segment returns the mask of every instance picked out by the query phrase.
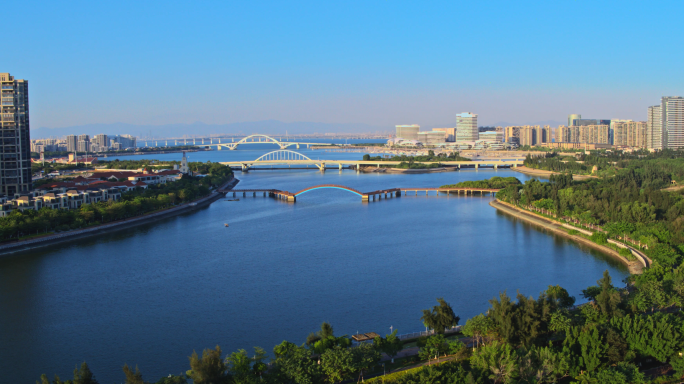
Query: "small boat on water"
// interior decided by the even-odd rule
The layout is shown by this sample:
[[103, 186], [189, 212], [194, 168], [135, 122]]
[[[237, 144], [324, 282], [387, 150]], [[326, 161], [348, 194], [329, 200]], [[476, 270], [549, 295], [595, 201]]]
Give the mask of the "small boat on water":
[[240, 201], [240, 199], [238, 198], [236, 199], [224, 199], [224, 201]]
[[226, 227], [228, 227], [230, 226], [226, 223], [224, 223], [225, 228]]

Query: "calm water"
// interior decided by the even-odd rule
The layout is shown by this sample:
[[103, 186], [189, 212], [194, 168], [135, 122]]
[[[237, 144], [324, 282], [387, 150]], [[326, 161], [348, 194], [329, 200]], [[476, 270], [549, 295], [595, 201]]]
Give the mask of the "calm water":
[[[74, 365], [86, 359], [101, 383], [123, 382], [122, 364], [137, 364], [148, 381], [188, 369], [187, 355], [219, 344], [227, 352], [259, 345], [269, 350], [284, 339], [300, 343], [325, 320], [332, 323], [337, 334], [368, 332], [388, 333], [391, 325], [402, 333], [421, 330], [421, 310], [436, 304], [435, 298], [443, 296], [463, 319], [484, 311], [488, 300], [504, 290], [515, 296], [516, 290], [535, 297], [550, 284], [560, 284], [576, 296], [608, 269], [616, 282], [628, 275], [626, 269], [599, 254], [506, 216], [488, 206], [489, 198], [410, 196], [363, 204], [357, 195], [337, 190], [322, 190], [301, 195], [296, 204], [260, 197], [240, 198], [240, 202], [219, 201], [197, 212], [124, 231], [0, 259], [0, 371], [7, 383], [33, 383], [42, 372], [70, 378]], [[495, 176], [526, 176], [507, 170], [486, 170], [417, 175], [358, 174], [352, 171], [300, 171], [259, 171], [238, 175], [240, 188], [275, 188], [292, 191], [323, 183], [343, 184], [365, 192], [388, 187], [434, 186]], [[199, 153], [208, 160], [244, 155], [247, 151]]]

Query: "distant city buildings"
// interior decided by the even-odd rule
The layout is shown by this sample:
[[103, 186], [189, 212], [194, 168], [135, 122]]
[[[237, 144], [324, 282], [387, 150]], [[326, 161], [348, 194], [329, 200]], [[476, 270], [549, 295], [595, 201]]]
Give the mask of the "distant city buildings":
[[455, 127], [453, 128], [434, 128], [431, 130], [436, 131], [443, 132], [444, 134], [444, 140], [447, 142], [452, 142], [456, 141], [456, 129]]
[[614, 134], [614, 140], [613, 144], [616, 146], [621, 146], [646, 148], [648, 144], [647, 136], [648, 128], [647, 122], [620, 121], [613, 124]]
[[28, 193], [32, 188], [32, 180], [30, 156], [30, 129], [28, 81], [16, 79], [8, 73], [0, 73], [1, 103], [1, 115], [2, 141], [0, 145], [2, 149], [2, 159], [0, 159], [0, 193], [11, 196], [18, 193]]
[[590, 125], [578, 125], [583, 119], [579, 119], [574, 121], [577, 125], [569, 126], [560, 126], [557, 131], [556, 142], [587, 144], [605, 144], [610, 145], [610, 124]]
[[545, 144], [551, 142], [551, 129], [549, 125], [542, 127], [538, 125], [534, 126], [524, 125], [526, 126], [508, 126], [504, 128], [504, 136], [506, 143], [515, 144], [522, 146], [535, 146]]
[[477, 120], [478, 115], [470, 112], [464, 112], [456, 115], [456, 142], [466, 142], [470, 141], [474, 142], [479, 139], [479, 133], [478, 129]]
[[415, 124], [411, 125], [395, 125], [396, 131], [396, 138], [402, 138], [406, 140], [418, 140], [418, 133], [420, 130], [420, 126]]

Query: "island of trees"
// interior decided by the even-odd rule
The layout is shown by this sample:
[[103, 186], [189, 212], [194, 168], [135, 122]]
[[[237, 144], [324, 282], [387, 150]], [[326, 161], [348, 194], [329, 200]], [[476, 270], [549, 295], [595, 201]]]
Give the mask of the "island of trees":
[[407, 169], [425, 169], [438, 168], [443, 166], [438, 162], [455, 161], [471, 161], [470, 159], [459, 156], [459, 152], [441, 153], [436, 156], [433, 150], [429, 150], [427, 155], [414, 156], [402, 155], [396, 155], [391, 157], [375, 156], [371, 156], [368, 154], [363, 155], [363, 161], [398, 161], [401, 163], [397, 165], [384, 165], [380, 167]]

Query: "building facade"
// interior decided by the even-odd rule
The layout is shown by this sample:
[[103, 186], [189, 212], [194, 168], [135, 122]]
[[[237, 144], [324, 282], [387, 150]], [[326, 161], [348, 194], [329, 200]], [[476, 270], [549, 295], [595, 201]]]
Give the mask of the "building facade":
[[425, 145], [436, 145], [444, 143], [445, 141], [444, 133], [440, 131], [427, 131], [423, 132], [418, 132], [417, 137], [418, 135], [418, 141], [422, 142]]
[[69, 135], [67, 136], [66, 137], [66, 143], [67, 151], [72, 152], [76, 152], [77, 150], [78, 139], [76, 135]]
[[27, 193], [32, 189], [30, 150], [30, 131], [28, 81], [16, 79], [8, 73], [0, 73], [1, 100], [2, 156], [0, 163], [0, 193], [8, 196], [12, 196], [17, 193]]
[[651, 149], [662, 150], [664, 147], [664, 136], [662, 126], [662, 119], [661, 106], [659, 105], [648, 107], [647, 126], [647, 148]]
[[662, 131], [664, 134], [664, 147], [674, 149], [684, 148], [684, 97], [676, 96], [661, 97], [661, 119]]
[[444, 135], [445, 141], [450, 142], [454, 142], [456, 139], [456, 128], [433, 128], [432, 131], [437, 131], [444, 132]]
[[109, 140], [106, 134], [99, 134], [94, 137], [92, 141], [92, 145], [96, 145], [98, 151], [106, 151], [109, 146]]
[[411, 125], [395, 125], [396, 131], [396, 138], [402, 138], [408, 140], [418, 140], [418, 133], [420, 130], [420, 126], [415, 124]]
[[617, 146], [621, 146], [646, 148], [648, 144], [648, 126], [647, 122], [621, 121], [613, 124], [614, 134], [614, 140], [613, 144]]
[[579, 114], [570, 114], [568, 117], [568, 126], [573, 126], [575, 125], [574, 121], [576, 120], [580, 120], [581, 119], [581, 115]]
[[477, 123], [477, 114], [472, 113], [468, 112], [464, 112], [456, 115], [456, 141], [471, 141], [473, 142], [479, 140], [479, 133]]

